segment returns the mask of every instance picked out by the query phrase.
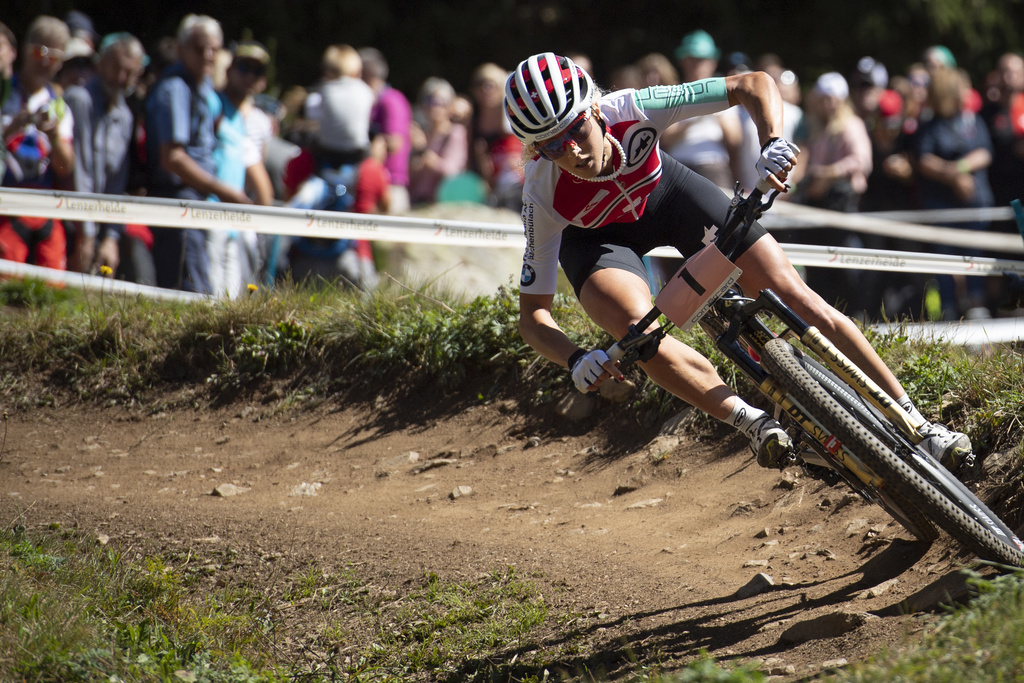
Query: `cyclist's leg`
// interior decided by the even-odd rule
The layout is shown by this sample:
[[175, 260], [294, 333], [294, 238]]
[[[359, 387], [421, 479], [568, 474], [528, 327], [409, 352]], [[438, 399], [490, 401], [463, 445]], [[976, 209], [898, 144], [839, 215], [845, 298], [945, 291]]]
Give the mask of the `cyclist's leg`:
[[[908, 412], [924, 420], [907, 396], [906, 392], [893, 373], [884, 363], [853, 321], [829, 305], [803, 282], [774, 238], [765, 234], [736, 259], [736, 264], [744, 271], [739, 282], [744, 291], [754, 293], [766, 288], [772, 289], [808, 323], [815, 326], [847, 356]], [[970, 439], [965, 434], [951, 430], [944, 425], [927, 422], [919, 431], [926, 439], [921, 445], [947, 468], [955, 468], [972, 450]]]
[[759, 239], [735, 261], [743, 272], [739, 282], [744, 291], [753, 295], [763, 289], [771, 289], [777, 294], [806, 322], [816, 327], [859, 367], [893, 398], [900, 398], [906, 393], [893, 373], [883, 362], [857, 326], [851, 319], [828, 304], [802, 280], [775, 239], [769, 234]]
[[[642, 364], [645, 371], [659, 386], [720, 420], [726, 420], [730, 411], [734, 394], [719, 376], [710, 362], [695, 350], [670, 335], [662, 340], [655, 357]], [[640, 320], [651, 309], [651, 293], [646, 281], [634, 273], [614, 268], [605, 268], [591, 273], [580, 291], [580, 301], [587, 314], [602, 328], [618, 340], [628, 332], [629, 326]]]
[[[641, 365], [649, 377], [658, 385], [717, 419], [734, 427], [751, 439], [751, 446], [759, 464], [765, 467], [779, 467], [785, 464], [792, 449], [792, 441], [776, 420], [763, 411], [747, 404], [726, 385], [708, 359], [676, 338], [667, 335], [661, 342], [656, 354]], [[650, 310], [651, 294], [645, 279], [636, 273], [616, 268], [603, 268], [592, 273], [581, 288], [580, 301], [588, 315], [600, 326], [619, 339]]]

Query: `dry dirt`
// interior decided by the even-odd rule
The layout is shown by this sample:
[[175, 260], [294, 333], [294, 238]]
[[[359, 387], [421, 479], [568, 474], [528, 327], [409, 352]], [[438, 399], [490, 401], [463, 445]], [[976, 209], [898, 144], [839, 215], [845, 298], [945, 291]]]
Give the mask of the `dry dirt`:
[[[759, 469], [742, 440], [726, 431], [698, 440], [683, 426], [676, 441], [636, 425], [623, 407], [598, 399], [595, 415], [578, 423], [555, 417], [551, 407], [523, 410], [512, 400], [481, 405], [468, 401], [446, 405], [323, 405], [313, 410], [281, 412], [262, 401], [209, 410], [156, 412], [76, 406], [11, 413], [0, 470], [0, 520], [7, 524], [72, 526], [120, 547], [184, 554], [194, 563], [230, 547], [236, 560], [233, 570], [256, 582], [280, 575], [240, 558], [277, 558], [289, 568], [355, 566], [365, 579], [402, 595], [430, 572], [458, 581], [511, 566], [537, 584], [555, 613], [580, 617], [559, 631], [558, 622], [532, 646], [553, 651], [572, 639], [585, 644], [578, 653], [560, 659], [565, 672], [623, 673], [628, 659], [679, 666], [704, 650], [723, 660], [763, 659], [787, 681], [811, 675], [841, 658], [851, 662], [913, 641], [931, 617], [927, 612], [901, 614], [908, 597], [954, 571], [962, 561], [942, 542], [924, 548], [878, 509], [809, 478]], [[844, 634], [791, 644], [781, 634], [797, 623], [843, 611], [876, 615]], [[760, 572], [769, 574], [776, 585], [766, 592], [742, 599], [734, 594]], [[234, 496], [211, 495], [223, 483], [238, 487]], [[825, 624], [814, 635], [829, 635]]]

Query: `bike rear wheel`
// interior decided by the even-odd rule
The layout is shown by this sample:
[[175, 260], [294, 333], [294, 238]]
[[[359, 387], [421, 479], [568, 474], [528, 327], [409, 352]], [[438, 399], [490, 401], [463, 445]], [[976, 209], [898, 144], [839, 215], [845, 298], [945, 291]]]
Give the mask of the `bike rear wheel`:
[[[1024, 552], [1015, 536], [965, 487], [939, 466], [923, 463], [928, 470], [927, 477], [896, 453], [905, 449], [896, 441], [876, 435], [878, 417], [861, 414], [864, 407], [857, 399], [843, 400], [843, 396], [827, 390], [804, 368], [793, 347], [785, 339], [775, 339], [765, 345], [763, 363], [776, 379], [804, 408], [813, 412], [820, 423], [841, 440], [876, 474], [884, 481], [883, 487], [902, 511], [912, 518], [921, 516], [932, 521], [967, 548], [982, 558], [1024, 567]], [[842, 404], [857, 400], [859, 408]]]

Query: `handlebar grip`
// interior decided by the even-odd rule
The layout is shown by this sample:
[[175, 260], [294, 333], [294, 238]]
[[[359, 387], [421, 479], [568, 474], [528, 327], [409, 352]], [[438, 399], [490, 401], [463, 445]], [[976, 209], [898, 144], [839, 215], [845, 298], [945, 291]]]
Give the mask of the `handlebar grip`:
[[772, 188], [770, 184], [766, 178], [759, 178], [755, 186], [755, 190], [762, 195], [767, 194]]
[[616, 342], [605, 351], [611, 361], [618, 361], [622, 359], [626, 352], [618, 342]]

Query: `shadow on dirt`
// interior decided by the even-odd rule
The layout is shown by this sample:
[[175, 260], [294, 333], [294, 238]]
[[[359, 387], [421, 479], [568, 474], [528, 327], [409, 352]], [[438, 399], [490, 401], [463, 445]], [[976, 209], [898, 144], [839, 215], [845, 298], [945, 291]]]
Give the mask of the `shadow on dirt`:
[[447, 393], [427, 388], [412, 390], [404, 386], [371, 398], [352, 389], [333, 401], [338, 405], [332, 412], [342, 412], [356, 400], [373, 407], [367, 420], [337, 437], [351, 440], [354, 446], [372, 442], [380, 436], [400, 430], [414, 434], [428, 430], [435, 424], [485, 404], [497, 404], [501, 413], [512, 418], [507, 437], [524, 441], [534, 436], [542, 440], [589, 435], [602, 443], [601, 449], [590, 455], [607, 463], [636, 452], [658, 434], [658, 427], [645, 427], [639, 423], [636, 411], [627, 404], [617, 404], [606, 401], [596, 401], [593, 413], [584, 419], [571, 419], [558, 415], [555, 400], [537, 401], [537, 388], [529, 383], [514, 384], [506, 388], [495, 390], [493, 379], [484, 377], [455, 392]]
[[[562, 659], [557, 676], [572, 677], [591, 676], [598, 680], [623, 673], [641, 661], [677, 660], [682, 661], [698, 659], [704, 651], [720, 651], [740, 644], [761, 632], [777, 629], [781, 635], [783, 622], [795, 621], [819, 608], [838, 606], [853, 600], [862, 591], [910, 570], [928, 552], [929, 544], [896, 539], [856, 570], [824, 581], [777, 585], [769, 591], [775, 597], [759, 598], [769, 608], [756, 616], [750, 616], [750, 598], [741, 599], [732, 594], [655, 611], [635, 612], [589, 624], [583, 628], [566, 630], [540, 643], [533, 642], [507, 654], [505, 661], [513, 661], [537, 647], [551, 652], [588, 639], [600, 639], [603, 632], [630, 634], [602, 646], [597, 643], [587, 656]], [[492, 661], [471, 660], [445, 681], [468, 680], [514, 680], [523, 675], [543, 675], [524, 666], [504, 665], [495, 668]], [[743, 653], [742, 660], [780, 654], [793, 647], [776, 639], [773, 644]], [[835, 585], [835, 589], [820, 597], [808, 598], [808, 592], [830, 584]], [[665, 623], [665, 617], [683, 611], [699, 616]], [[663, 624], [652, 628], [636, 627], [651, 619], [656, 619]], [[898, 610], [900, 602], [885, 610]]]

